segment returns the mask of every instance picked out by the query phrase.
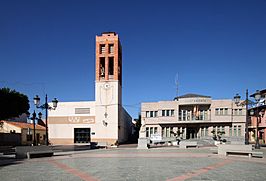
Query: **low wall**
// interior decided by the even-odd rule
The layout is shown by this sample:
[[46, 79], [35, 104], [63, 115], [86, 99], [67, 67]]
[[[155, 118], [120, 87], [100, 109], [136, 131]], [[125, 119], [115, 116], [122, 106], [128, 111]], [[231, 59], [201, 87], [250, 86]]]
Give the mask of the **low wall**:
[[14, 146], [21, 145], [21, 134], [19, 133], [0, 133], [0, 146]]

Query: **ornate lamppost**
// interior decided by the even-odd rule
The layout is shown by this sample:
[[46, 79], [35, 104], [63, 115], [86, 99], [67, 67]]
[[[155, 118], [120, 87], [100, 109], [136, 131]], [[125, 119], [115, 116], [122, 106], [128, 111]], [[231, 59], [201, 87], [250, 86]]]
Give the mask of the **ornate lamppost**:
[[40, 105], [40, 98], [37, 94], [34, 98], [34, 103], [36, 107], [37, 108], [41, 108], [39, 109], [45, 110], [46, 118], [45, 124], [46, 132], [46, 137], [45, 135], [46, 142], [47, 147], [49, 144], [48, 129], [48, 110], [55, 110], [57, 106], [58, 100], [55, 98], [52, 100], [53, 106], [50, 106], [47, 101], [48, 97], [47, 99], [47, 95], [46, 93], [45, 99], [45, 103], [42, 105]]
[[[261, 98], [261, 94], [259, 90], [257, 90], [255, 94], [252, 95], [252, 98], [253, 96], [256, 102], [256, 112], [255, 110], [256, 114], [256, 119], [257, 117], [256, 124], [256, 140], [255, 147], [256, 149], [260, 149], [259, 138], [259, 132], [258, 127], [260, 115], [259, 114], [259, 102]], [[254, 111], [253, 109], [252, 111]]]
[[38, 113], [38, 117], [37, 119], [35, 109], [32, 115], [32, 116], [31, 118], [29, 113], [28, 116], [28, 118], [32, 120], [33, 122], [33, 146], [36, 146], [37, 145], [36, 140], [36, 124], [35, 120], [41, 119], [42, 113], [40, 112]]
[[[248, 121], [249, 117], [248, 112], [248, 106], [249, 102], [248, 97], [248, 89], [246, 89], [246, 99], [244, 104], [246, 107], [246, 114], [245, 129], [245, 144], [249, 144], [248, 128]], [[237, 93], [234, 97], [234, 102], [238, 107], [240, 104], [240, 100], [241, 96], [238, 94]]]

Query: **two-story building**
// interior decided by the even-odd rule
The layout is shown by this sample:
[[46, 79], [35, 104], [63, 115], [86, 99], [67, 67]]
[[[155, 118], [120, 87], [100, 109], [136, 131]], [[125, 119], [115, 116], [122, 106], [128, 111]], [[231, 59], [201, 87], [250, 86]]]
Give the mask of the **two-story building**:
[[[250, 118], [248, 126], [249, 134], [249, 141], [253, 143], [255, 142], [257, 137], [255, 136], [259, 136], [258, 137], [260, 144], [265, 144], [266, 142], [266, 133], [265, 135], [266, 129], [266, 115], [265, 117], [266, 109], [266, 89], [259, 91], [260, 97], [260, 98], [257, 103], [256, 103], [250, 108], [249, 112]], [[256, 92], [250, 96], [251, 97], [255, 97]], [[251, 112], [253, 112], [253, 115], [251, 115]]]
[[200, 139], [212, 139], [214, 130], [216, 134], [219, 131], [225, 134], [221, 136], [229, 141], [237, 141], [244, 142], [245, 128], [245, 122], [246, 108], [243, 106], [237, 106], [233, 101], [229, 99], [213, 100], [210, 96], [206, 96], [194, 94], [187, 94], [176, 98], [172, 101], [147, 102], [141, 104], [141, 119], [144, 123], [146, 127], [146, 137], [150, 137], [154, 134], [160, 135], [165, 140], [172, 140], [176, 132], [183, 139], [191, 139], [195, 138]]

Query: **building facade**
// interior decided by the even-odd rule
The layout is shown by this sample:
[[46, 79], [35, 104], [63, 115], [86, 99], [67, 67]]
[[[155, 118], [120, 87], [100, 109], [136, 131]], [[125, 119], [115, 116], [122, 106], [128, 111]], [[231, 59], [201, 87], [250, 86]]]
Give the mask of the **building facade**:
[[[265, 144], [266, 142], [266, 114], [265, 116], [266, 110], [266, 89], [260, 91], [261, 97], [260, 101], [256, 104], [253, 105], [249, 110], [250, 113], [252, 109], [254, 113], [254, 115], [252, 115], [248, 114], [251, 116], [248, 124], [249, 136], [249, 140], [251, 143], [255, 143], [256, 139], [256, 137], [257, 135], [260, 143], [261, 144]], [[254, 98], [254, 94], [250, 96]], [[258, 126], [258, 131], [257, 129]]]
[[[20, 122], [8, 121], [0, 121], [0, 145], [32, 145], [33, 143], [34, 128], [33, 124]], [[45, 144], [45, 127], [37, 124], [35, 125], [36, 143], [39, 144]]]
[[214, 100], [209, 96], [205, 96], [193, 94], [188, 94], [179, 97], [172, 101], [165, 101], [142, 103], [141, 106], [141, 119], [144, 123], [146, 127], [146, 137], [150, 138], [155, 134], [160, 135], [163, 140], [172, 140], [175, 136], [176, 132], [182, 139], [212, 139], [213, 133], [224, 132], [222, 138], [232, 142], [244, 142], [245, 134], [246, 110], [244, 106], [236, 106], [232, 100], [223, 99], [219, 100]]
[[106, 142], [110, 144], [125, 142], [128, 138], [131, 132], [131, 125], [132, 119], [130, 116], [122, 106], [122, 48], [117, 34], [113, 32], [107, 32], [100, 35], [101, 36], [96, 36], [96, 50], [95, 101], [74, 102], [59, 102], [56, 110], [49, 112], [48, 128], [49, 132], [49, 140], [55, 144], [69, 144], [95, 142]]

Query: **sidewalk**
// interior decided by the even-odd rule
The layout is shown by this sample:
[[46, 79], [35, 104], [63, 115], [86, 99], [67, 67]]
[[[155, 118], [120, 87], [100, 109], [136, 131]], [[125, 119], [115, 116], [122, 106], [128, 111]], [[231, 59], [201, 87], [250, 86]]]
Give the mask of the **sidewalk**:
[[237, 157], [233, 156], [227, 157], [220, 157], [212, 153], [209, 148], [193, 148], [189, 149], [167, 148], [158, 148], [146, 150], [138, 150], [134, 148], [118, 148], [116, 149], [104, 149], [62, 152], [57, 152], [54, 157], [39, 158], [28, 160], [17, 161], [0, 167], [0, 179], [3, 180], [76, 180], [101, 180], [105, 181], [140, 180], [156, 180], [160, 181], [165, 180], [250, 180], [264, 180], [266, 177], [265, 167], [266, 169], [266, 158], [265, 160], [266, 148], [259, 150], [264, 152], [264, 158], [259, 158]]

